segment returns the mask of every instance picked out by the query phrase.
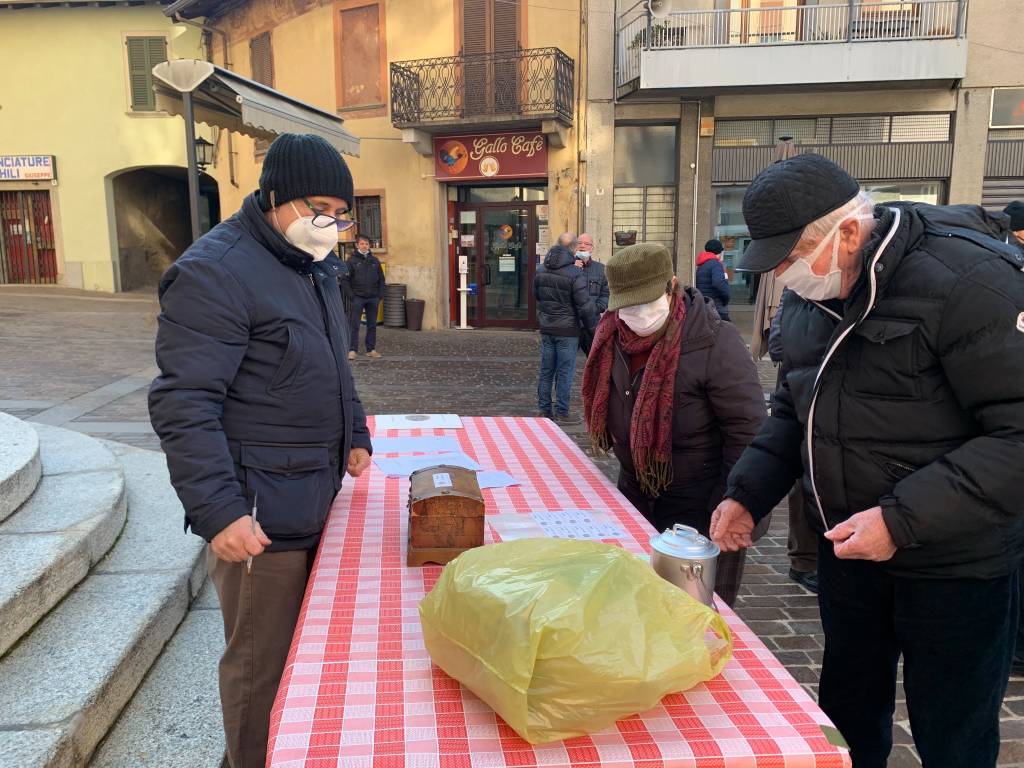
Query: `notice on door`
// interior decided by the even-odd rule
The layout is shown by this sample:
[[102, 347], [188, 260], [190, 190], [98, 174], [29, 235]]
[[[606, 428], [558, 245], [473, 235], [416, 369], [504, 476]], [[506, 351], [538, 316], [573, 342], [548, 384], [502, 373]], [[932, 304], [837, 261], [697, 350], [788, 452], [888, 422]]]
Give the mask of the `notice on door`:
[[512, 255], [503, 255], [499, 257], [499, 273], [516, 272], [516, 257]]
[[475, 243], [475, 234], [463, 234], [460, 239], [460, 243], [461, 247], [466, 248], [470, 248], [474, 247]]

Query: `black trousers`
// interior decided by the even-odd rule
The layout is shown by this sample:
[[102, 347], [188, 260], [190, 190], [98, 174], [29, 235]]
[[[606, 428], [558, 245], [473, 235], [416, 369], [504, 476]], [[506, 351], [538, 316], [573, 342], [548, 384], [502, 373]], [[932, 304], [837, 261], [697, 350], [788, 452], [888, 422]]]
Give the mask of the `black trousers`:
[[922, 579], [891, 576], [880, 563], [836, 559], [832, 544], [822, 538], [818, 562], [820, 610], [826, 641], [818, 702], [851, 746], [854, 768], [884, 768], [891, 749], [898, 659], [903, 656], [906, 697], [913, 738], [925, 768], [989, 768], [996, 765], [999, 749], [999, 713], [1007, 684], [1018, 620], [1018, 574], [992, 579]]

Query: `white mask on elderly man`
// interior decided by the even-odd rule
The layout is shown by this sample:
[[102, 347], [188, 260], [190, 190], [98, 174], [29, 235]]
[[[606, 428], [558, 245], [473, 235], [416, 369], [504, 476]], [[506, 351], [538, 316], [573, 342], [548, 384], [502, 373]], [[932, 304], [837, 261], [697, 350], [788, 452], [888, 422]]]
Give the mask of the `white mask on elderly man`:
[[[838, 264], [838, 253], [841, 242], [839, 231], [841, 224], [853, 218], [860, 220], [871, 220], [875, 217], [871, 214], [856, 213], [851, 216], [842, 217], [807, 257], [801, 257], [776, 278], [780, 283], [808, 301], [823, 301], [839, 297], [842, 286], [842, 270]], [[831, 241], [832, 255], [829, 271], [824, 275], [818, 275], [812, 270], [812, 265]]]
[[619, 309], [618, 316], [633, 332], [642, 337], [651, 335], [660, 329], [667, 319], [670, 312], [670, 303], [668, 294], [662, 294], [657, 300], [648, 303]]
[[336, 225], [324, 227], [317, 227], [313, 225], [313, 216], [302, 216], [292, 201], [290, 205], [299, 218], [293, 221], [284, 232], [284, 237], [297, 248], [311, 255], [314, 261], [322, 261], [338, 245], [338, 229]]

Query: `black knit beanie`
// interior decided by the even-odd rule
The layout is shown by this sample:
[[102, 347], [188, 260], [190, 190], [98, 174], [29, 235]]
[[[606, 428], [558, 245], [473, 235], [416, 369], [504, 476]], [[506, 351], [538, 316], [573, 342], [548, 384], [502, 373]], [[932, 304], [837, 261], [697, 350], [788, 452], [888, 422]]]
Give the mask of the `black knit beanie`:
[[351, 208], [353, 201], [353, 180], [350, 170], [338, 151], [324, 139], [316, 135], [298, 134], [281, 134], [271, 145], [265, 156], [259, 182], [260, 200], [262, 208], [266, 210], [299, 198], [319, 195], [339, 198], [345, 200]]
[[1010, 230], [1016, 232], [1024, 229], [1024, 202], [1018, 200], [1012, 202], [1004, 209], [1004, 213], [1010, 217]]
[[707, 241], [704, 247], [704, 251], [716, 254], [721, 254], [724, 250], [723, 244], [718, 239], [712, 239]]

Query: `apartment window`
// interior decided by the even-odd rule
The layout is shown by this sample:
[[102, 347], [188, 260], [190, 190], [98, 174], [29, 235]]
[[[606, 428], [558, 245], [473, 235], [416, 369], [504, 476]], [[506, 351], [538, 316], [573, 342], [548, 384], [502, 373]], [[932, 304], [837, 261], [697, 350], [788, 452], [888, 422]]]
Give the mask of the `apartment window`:
[[674, 253], [675, 249], [677, 208], [677, 148], [676, 125], [624, 125], [615, 127], [614, 146], [613, 239], [613, 251], [633, 242], [653, 242], [662, 244]]
[[336, 41], [339, 72], [337, 97], [339, 110], [373, 110], [382, 114], [386, 104], [384, 70], [386, 59], [383, 5], [377, 0], [348, 0], [339, 5], [337, 12]]
[[152, 69], [157, 64], [167, 60], [167, 39], [162, 36], [153, 36], [149, 37], [127, 37], [126, 42], [131, 112], [152, 112], [156, 110], [153, 86]]
[[[274, 81], [273, 53], [270, 32], [265, 32], [255, 37], [250, 40], [250, 61], [253, 80], [269, 87], [273, 87]], [[265, 139], [256, 139], [254, 144], [255, 158], [260, 159], [266, 153], [270, 142]]]
[[368, 237], [373, 248], [385, 248], [383, 224], [383, 208], [381, 195], [376, 195], [356, 196], [355, 201], [355, 214], [358, 230], [358, 235]]

